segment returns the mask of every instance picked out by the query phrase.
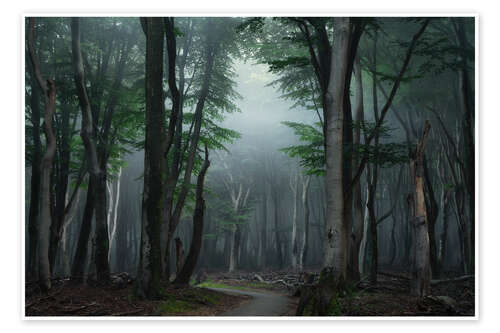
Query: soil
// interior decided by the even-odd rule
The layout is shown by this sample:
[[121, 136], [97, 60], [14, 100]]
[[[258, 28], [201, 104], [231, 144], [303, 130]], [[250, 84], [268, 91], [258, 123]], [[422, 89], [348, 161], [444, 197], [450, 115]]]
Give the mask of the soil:
[[35, 290], [30, 286], [26, 287], [25, 313], [26, 317], [37, 316], [213, 316], [227, 311], [237, 306], [249, 298], [243, 295], [230, 295], [209, 289], [189, 287], [185, 288], [176, 288], [169, 286], [164, 288], [164, 299], [152, 301], [137, 300], [133, 295], [133, 285], [129, 284], [124, 287], [118, 288], [110, 286], [94, 286], [77, 284], [68, 280], [60, 280], [54, 282], [51, 290], [45, 294]]
[[[209, 316], [220, 315], [251, 301], [251, 297], [241, 294], [229, 293], [200, 287], [177, 288], [170, 286], [164, 286], [164, 298], [156, 301], [143, 301], [133, 298], [133, 283], [118, 287], [107, 287], [76, 284], [67, 280], [54, 280], [52, 290], [46, 295], [36, 289], [36, 284], [27, 284], [26, 289], [26, 297], [25, 308], [26, 316]], [[475, 281], [473, 277], [460, 281], [449, 281], [431, 285], [431, 297], [420, 298], [409, 295], [409, 278], [400, 272], [383, 272], [378, 275], [377, 285], [371, 285], [365, 281], [351, 287], [338, 301], [332, 314], [338, 316], [475, 316]], [[296, 287], [303, 282], [304, 273], [278, 272], [256, 273], [266, 281], [257, 280], [254, 273], [212, 273], [205, 277], [210, 283], [245, 291], [257, 290], [284, 295], [288, 299], [286, 316], [294, 316], [299, 300]], [[318, 272], [308, 272], [307, 276], [313, 276]], [[286, 283], [272, 283], [283, 279]]]

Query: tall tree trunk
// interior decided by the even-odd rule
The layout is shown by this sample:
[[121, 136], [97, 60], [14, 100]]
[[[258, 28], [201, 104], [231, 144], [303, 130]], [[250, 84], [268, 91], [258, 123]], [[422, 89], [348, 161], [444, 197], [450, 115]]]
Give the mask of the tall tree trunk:
[[333, 19], [335, 46], [332, 51], [330, 79], [325, 98], [327, 109], [326, 116], [326, 166], [327, 200], [326, 237], [324, 247], [324, 256], [323, 267], [330, 269], [335, 280], [345, 280], [346, 276], [347, 256], [347, 230], [345, 230], [344, 215], [343, 184], [342, 179], [343, 163], [343, 112], [345, 92], [345, 80], [347, 68], [347, 62], [349, 43], [349, 18], [337, 17]]
[[159, 17], [140, 19], [146, 26], [146, 130], [143, 203], [141, 230], [140, 260], [137, 275], [136, 292], [139, 297], [155, 298], [160, 295], [160, 285], [162, 269], [160, 235], [162, 219], [163, 178], [161, 165], [164, 157], [164, 147], [162, 138], [165, 133], [164, 128], [165, 115], [164, 110], [163, 85], [163, 58], [164, 28], [163, 19]]
[[56, 143], [52, 125], [53, 116], [55, 111], [56, 95], [56, 89], [54, 81], [50, 79], [44, 80], [35, 54], [34, 45], [34, 18], [30, 18], [29, 25], [29, 41], [28, 45], [30, 57], [38, 83], [45, 97], [45, 107], [43, 128], [46, 139], [46, 150], [41, 161], [40, 171], [41, 175], [40, 184], [40, 212], [38, 234], [38, 258], [39, 280], [40, 288], [44, 291], [48, 291], [51, 287], [51, 276], [49, 256], [49, 243], [51, 222], [51, 209], [50, 200], [51, 178], [52, 163], [56, 150]]
[[37, 261], [39, 216], [40, 200], [41, 163], [41, 157], [42, 147], [40, 135], [40, 88], [35, 75], [33, 64], [29, 64], [30, 75], [31, 95], [30, 101], [32, 130], [33, 144], [33, 148], [31, 158], [30, 200], [28, 234], [28, 244], [29, 250], [28, 254], [27, 281], [38, 279], [38, 268]]
[[[364, 219], [361, 189], [361, 182], [357, 182], [354, 187], [353, 194], [354, 205], [353, 210], [353, 218], [352, 233], [350, 239], [349, 264], [349, 278], [354, 281], [360, 281], [359, 260], [359, 254], [361, 243], [363, 236], [363, 225]], [[355, 117], [356, 125], [354, 133], [354, 146], [359, 145], [361, 141], [361, 124], [364, 120], [363, 95], [363, 90], [361, 70], [359, 53], [356, 56], [354, 67], [357, 101], [355, 107]], [[359, 162], [359, 158], [356, 158], [354, 165], [354, 169], [357, 169]]]
[[203, 195], [205, 175], [210, 165], [210, 161], [208, 159], [208, 149], [205, 144], [205, 157], [203, 166], [197, 178], [196, 197], [195, 209], [193, 217], [193, 230], [192, 239], [188, 255], [182, 269], [178, 274], [174, 283], [181, 284], [188, 284], [195, 269], [202, 245], [204, 220], [205, 202]]
[[441, 202], [442, 208], [442, 224], [443, 222], [442, 228], [439, 239], [438, 258], [438, 262], [440, 277], [442, 276], [444, 262], [446, 257], [447, 243], [448, 230], [450, 213], [450, 204], [451, 188], [444, 188], [442, 192]]
[[60, 142], [58, 146], [58, 167], [56, 173], [54, 219], [50, 231], [50, 238], [49, 257], [52, 273], [55, 269], [55, 265], [62, 234], [62, 230], [65, 222], [66, 208], [66, 200], [68, 189], [70, 165], [71, 147], [70, 109], [69, 105], [64, 105], [61, 109], [61, 119], [59, 132]]
[[[113, 223], [110, 231], [109, 240], [110, 241], [109, 250], [108, 261], [112, 262], [111, 261], [111, 251], [113, 251], [114, 245], [116, 239], [116, 235], [118, 224], [117, 226], [118, 218], [118, 210], [120, 198], [120, 188], [121, 182], [122, 168], [120, 167], [118, 172], [118, 176], [115, 193], [116, 193], [115, 198], [115, 200], [113, 212]], [[115, 248], [115, 253], [117, 253], [116, 249]]]
[[413, 216], [410, 215], [413, 232], [413, 255], [411, 271], [410, 291], [412, 295], [423, 297], [429, 294], [430, 290], [430, 251], [427, 213], [426, 212], [424, 188], [424, 172], [423, 168], [424, 158], [424, 153], [430, 128], [430, 123], [426, 120], [424, 131], [422, 138], [418, 143], [414, 153], [410, 160], [410, 175], [412, 179], [413, 192], [409, 202], [413, 208]]
[[94, 204], [96, 227], [95, 225], [96, 241], [96, 247], [95, 252], [97, 281], [106, 283], [109, 279], [109, 263], [107, 258], [109, 247], [109, 243], [107, 231], [106, 212], [106, 200], [105, 173], [100, 169], [97, 153], [97, 149], [93, 132], [93, 120], [90, 105], [85, 86], [83, 64], [80, 45], [80, 33], [79, 18], [76, 17], [71, 19], [72, 43], [72, 53], [74, 73], [74, 78], [79, 102], [82, 113], [82, 126], [80, 135], [84, 144], [86, 157], [88, 164], [90, 178], [92, 178], [95, 186], [93, 195], [95, 199]]
[[440, 268], [438, 264], [438, 257], [436, 243], [435, 229], [439, 211], [439, 207], [437, 202], [435, 198], [434, 190], [432, 184], [432, 180], [425, 156], [424, 157], [423, 163], [424, 175], [424, 192], [426, 200], [426, 209], [428, 224], [429, 239], [430, 255], [431, 275], [434, 277], [439, 277], [440, 273]]

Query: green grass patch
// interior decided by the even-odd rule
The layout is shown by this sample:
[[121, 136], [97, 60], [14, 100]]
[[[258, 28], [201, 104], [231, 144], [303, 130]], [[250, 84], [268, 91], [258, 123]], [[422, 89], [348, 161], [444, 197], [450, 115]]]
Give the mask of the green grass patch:
[[233, 285], [225, 284], [218, 282], [208, 281], [206, 281], [196, 286], [198, 287], [211, 288], [233, 289], [236, 290], [242, 290], [263, 289], [272, 290], [276, 289], [273, 286], [273, 285], [261, 282], [249, 282], [244, 284], [238, 285]]
[[175, 314], [187, 312], [196, 309], [196, 306], [186, 301], [176, 299], [170, 296], [167, 300], [160, 302], [156, 309], [155, 314], [158, 315]]

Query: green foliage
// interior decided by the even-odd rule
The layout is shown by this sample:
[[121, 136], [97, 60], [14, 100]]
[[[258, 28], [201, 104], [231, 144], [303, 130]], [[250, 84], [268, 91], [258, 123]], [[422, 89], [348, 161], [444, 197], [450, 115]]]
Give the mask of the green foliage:
[[279, 150], [294, 158], [300, 158], [300, 164], [305, 170], [306, 174], [313, 175], [323, 175], [325, 172], [325, 165], [326, 163], [324, 149], [324, 141], [321, 124], [317, 123], [314, 125], [310, 125], [299, 123], [286, 121], [281, 123], [293, 129], [295, 134], [300, 139], [298, 140], [305, 144], [290, 146]]

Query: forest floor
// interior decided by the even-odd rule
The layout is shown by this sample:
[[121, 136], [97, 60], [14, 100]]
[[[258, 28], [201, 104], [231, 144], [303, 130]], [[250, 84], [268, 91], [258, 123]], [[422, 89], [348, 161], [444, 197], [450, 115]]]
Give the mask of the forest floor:
[[26, 288], [25, 313], [26, 317], [37, 316], [212, 316], [229, 311], [250, 298], [249, 296], [229, 294], [210, 289], [189, 287], [185, 288], [176, 288], [172, 286], [166, 286], [163, 290], [163, 296], [160, 300], [150, 301], [136, 299], [133, 295], [133, 284], [129, 283], [124, 286], [96, 286], [77, 284], [66, 279], [64, 280], [54, 280], [52, 289], [47, 294], [43, 294], [29, 286]]
[[[162, 299], [155, 301], [145, 301], [136, 299], [133, 295], [133, 283], [129, 281], [119, 286], [115, 285], [106, 287], [76, 284], [67, 279], [53, 280], [53, 289], [47, 294], [42, 294], [33, 283], [26, 286], [25, 312], [26, 316], [214, 316], [235, 315], [240, 316], [251, 315], [294, 316], [299, 302], [298, 287], [305, 283], [312, 283], [318, 276], [317, 272], [297, 273], [286, 271], [211, 273], [203, 276], [202, 281], [197, 287], [178, 288], [171, 286], [165, 286]], [[475, 304], [474, 277], [456, 280], [451, 279], [435, 281], [431, 284], [431, 295], [422, 299], [409, 295], [409, 279], [404, 273], [383, 271], [378, 276], [378, 281], [375, 286], [363, 281], [354, 286], [349, 287], [345, 295], [339, 297], [331, 315], [338, 316], [474, 316]], [[262, 313], [263, 308], [270, 309], [268, 313]]]
[[[472, 276], [462, 280], [453, 280], [453, 274], [442, 280], [433, 280], [431, 287], [431, 295], [422, 299], [409, 295], [409, 278], [402, 272], [379, 272], [377, 285], [371, 285], [366, 281], [362, 281], [354, 286], [350, 286], [344, 296], [339, 298], [331, 315], [340, 316], [474, 316], [475, 306], [475, 280]], [[231, 288], [241, 290], [259, 290], [289, 295], [289, 311], [283, 315], [294, 316], [299, 300], [297, 289], [306, 279], [317, 279], [317, 272], [311, 272], [298, 274], [284, 271], [253, 273], [218, 273], [208, 275], [208, 281], [203, 283], [203, 286], [215, 288]]]

